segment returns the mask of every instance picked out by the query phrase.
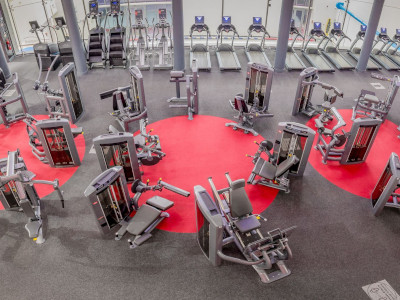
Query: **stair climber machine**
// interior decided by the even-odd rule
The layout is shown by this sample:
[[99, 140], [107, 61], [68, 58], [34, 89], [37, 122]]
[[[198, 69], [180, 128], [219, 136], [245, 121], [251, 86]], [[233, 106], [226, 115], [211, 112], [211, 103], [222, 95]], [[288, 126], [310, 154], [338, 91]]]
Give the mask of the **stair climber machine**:
[[[310, 128], [304, 125], [292, 122], [280, 122], [278, 125], [277, 135], [274, 143], [266, 140], [260, 143], [254, 142], [259, 146], [258, 150], [254, 156], [246, 155], [253, 158], [254, 167], [248, 180], [247, 183], [252, 184], [258, 184], [285, 191], [286, 193], [290, 192], [289, 186], [290, 182], [287, 175], [301, 176], [303, 175], [313, 143], [316, 132]], [[267, 155], [267, 160], [262, 157], [263, 153]], [[255, 179], [259, 177], [262, 179]]]
[[36, 184], [42, 184], [51, 185], [57, 193], [63, 209], [64, 203], [63, 193], [60, 189], [58, 180], [51, 181], [43, 180], [34, 180], [36, 174], [28, 170], [23, 159], [20, 155], [19, 150], [15, 151], [9, 151], [7, 158], [0, 159], [0, 200], [5, 210], [12, 211], [23, 212], [29, 220], [24, 228], [28, 231], [29, 237], [33, 239], [37, 244], [41, 244], [45, 242], [44, 233], [44, 226], [43, 222], [47, 219], [44, 215], [44, 207], [43, 203], [39, 197], [35, 187]]
[[[39, 36], [39, 31], [43, 36], [44, 40], [44, 36], [43, 31], [47, 28], [52, 28], [49, 26], [45, 26], [39, 27], [38, 21], [30, 21], [29, 23], [31, 28], [30, 31], [31, 33], [35, 33], [39, 43], [33, 45], [34, 53], [39, 67], [39, 63], [38, 54], [40, 54], [42, 58], [42, 63], [43, 67], [42, 70], [48, 70], [52, 66], [52, 71], [57, 69], [60, 63], [59, 57], [56, 57], [59, 51], [57, 44], [52, 44], [54, 43], [49, 44], [42, 42]], [[52, 62], [55, 60], [55, 63]]]
[[[235, 35], [239, 37], [239, 35], [236, 30], [235, 26], [231, 24], [231, 16], [222, 16], [222, 24], [219, 25], [217, 29], [217, 43], [216, 54], [218, 62], [219, 68], [221, 71], [226, 70], [240, 70], [241, 66], [234, 48], [234, 43]], [[232, 32], [231, 43], [224, 43], [223, 40], [224, 39], [223, 35], [224, 33], [228, 34], [228, 33]]]
[[7, 83], [3, 73], [0, 68], [0, 76], [2, 81], [0, 91], [0, 116], [3, 123], [6, 128], [9, 128], [11, 124], [15, 123], [21, 120], [25, 119], [26, 115], [28, 112], [28, 107], [25, 99], [24, 94], [19, 82], [19, 78], [17, 73], [13, 74], [12, 82]]
[[[176, 97], [173, 97], [167, 100], [167, 102], [174, 102], [168, 106], [171, 108], [185, 108], [188, 113], [188, 119], [193, 121], [193, 115], [198, 114], [199, 110], [199, 102], [198, 71], [197, 62], [194, 58], [191, 65], [192, 75], [185, 75], [184, 71], [170, 71], [170, 82], [174, 82], [176, 86]], [[180, 97], [180, 83], [186, 83], [186, 97]], [[187, 102], [183, 104], [174, 104], [177, 102]]]
[[[89, 35], [86, 48], [87, 52], [87, 62], [90, 69], [94, 67], [99, 66], [105, 69], [106, 59], [106, 52], [105, 31], [101, 24], [104, 19], [103, 13], [99, 11], [99, 5], [97, 0], [89, 0], [89, 12], [86, 17], [85, 21], [88, 23], [90, 19], [95, 20], [95, 27], [89, 30]], [[85, 29], [85, 23], [83, 27]], [[83, 38], [84, 41], [84, 35]]]
[[129, 52], [129, 56], [130, 66], [136, 66], [140, 70], [150, 70], [150, 66], [149, 57], [150, 56], [149, 49], [149, 40], [150, 38], [148, 34], [148, 23], [146, 19], [146, 24], [143, 23], [143, 13], [141, 9], [137, 9], [135, 12], [135, 24], [131, 26], [130, 35], [128, 41], [130, 41], [132, 34], [133, 36], [132, 47]]
[[105, 24], [106, 27], [111, 17], [116, 26], [110, 28], [107, 38], [107, 59], [109, 63], [109, 67], [112, 68], [116, 66], [126, 68], [127, 61], [126, 52], [126, 29], [123, 25], [124, 17], [124, 12], [120, 8], [120, 0], [110, 0], [110, 10], [107, 14]]
[[[153, 32], [152, 46], [153, 52], [153, 69], [158, 70], [165, 70], [173, 68], [173, 54], [172, 50], [171, 27], [167, 20], [167, 14], [166, 9], [158, 9], [159, 18], [159, 22], [154, 25]], [[158, 63], [155, 62], [157, 56]]]
[[[352, 40], [342, 31], [340, 22], [334, 22], [334, 28], [330, 32], [329, 39], [327, 39], [325, 45], [321, 51], [324, 56], [328, 59], [330, 63], [334, 65], [337, 69], [342, 70], [351, 70], [355, 68], [343, 54], [340, 50], [340, 46], [341, 42], [345, 39]], [[331, 43], [333, 38], [338, 40], [335, 44]]]
[[[252, 62], [267, 65], [272, 68], [272, 66], [264, 50], [265, 38], [266, 36], [270, 37], [270, 35], [262, 24], [262, 17], [253, 17], [253, 23], [248, 29], [248, 36], [245, 48], [245, 53], [249, 62]], [[260, 44], [250, 43], [249, 45], [249, 41], [252, 36], [253, 33], [262, 34]]]
[[[360, 30], [357, 35], [350, 47], [347, 53], [355, 60], [358, 62], [360, 55], [361, 51], [361, 47], [356, 47], [356, 45], [359, 41], [363, 41], [364, 38], [366, 33], [367, 27], [366, 25], [361, 25]], [[377, 70], [381, 69], [380, 65], [379, 65], [374, 61], [370, 57], [367, 64], [367, 70]]]
[[56, 17], [55, 20], [56, 24], [55, 28], [56, 30], [60, 30], [63, 36], [64, 40], [65, 41], [59, 42], [58, 41], [59, 55], [60, 53], [61, 62], [64, 66], [70, 62], [74, 63], [74, 59], [73, 54], [72, 45], [68, 35], [67, 28], [67, 26], [64, 18], [62, 17]]
[[382, 121], [380, 119], [360, 118], [355, 119], [349, 132], [345, 132], [343, 128], [346, 124], [342, 117], [335, 107], [331, 107], [331, 112], [337, 123], [330, 129], [326, 128], [324, 124], [319, 119], [315, 119], [316, 128], [318, 129], [318, 140], [315, 149], [321, 153], [322, 157], [322, 163], [327, 164], [327, 161], [337, 161], [341, 164], [357, 164], [365, 162], [375, 139]]
[[[319, 80], [318, 69], [311, 67], [304, 70], [300, 73], [293, 107], [292, 111], [292, 115], [295, 116], [301, 113], [311, 118], [316, 115], [320, 114], [320, 120], [325, 123], [332, 119], [330, 110], [338, 98], [336, 97], [343, 98], [343, 92], [331, 85], [323, 82]], [[313, 105], [311, 101], [314, 89], [317, 85], [321, 86], [325, 91], [324, 97], [324, 101], [322, 105]], [[333, 94], [329, 92], [329, 91], [333, 91]]]
[[[370, 55], [375, 61], [381, 65], [387, 70], [400, 70], [400, 65], [398, 65], [386, 55], [386, 48], [390, 47], [393, 42], [389, 37], [387, 34], [387, 28], [383, 27], [382, 27], [378, 36], [375, 40], [372, 51]], [[380, 48], [378, 47], [379, 43], [382, 43], [382, 46]]]
[[[195, 24], [192, 25], [189, 33], [191, 41], [190, 52], [190, 59], [191, 63], [196, 58], [198, 70], [202, 70], [211, 71], [211, 64], [209, 48], [208, 43], [210, 35], [209, 27], [204, 23], [204, 16], [195, 16]], [[206, 35], [206, 40], [205, 44], [199, 43], [193, 44], [193, 33], [197, 32], [200, 34], [205, 31]]]
[[302, 70], [306, 68], [306, 66], [296, 52], [294, 46], [298, 38], [301, 37], [304, 41], [304, 36], [299, 32], [298, 28], [295, 27], [295, 23], [294, 19], [291, 19], [290, 34], [290, 35], [294, 36], [291, 43], [288, 47], [288, 50], [287, 50], [285, 63], [286, 69], [290, 71], [295, 70]]
[[388, 46], [384, 52], [385, 55], [395, 63], [398, 65], [400, 65], [400, 54], [399, 56], [398, 51], [400, 48], [400, 29], [396, 29], [396, 33], [393, 37], [392, 39], [392, 43], [389, 45]]
[[57, 90], [49, 88], [49, 81], [50, 69], [49, 69], [43, 82], [41, 82], [42, 73], [41, 57], [39, 54], [40, 71], [33, 87], [38, 93], [39, 97], [43, 97], [46, 104], [46, 109], [50, 118], [67, 118], [73, 125], [84, 115], [84, 108], [81, 95], [78, 78], [77, 79], [75, 66], [73, 62], [68, 63], [58, 72], [58, 77], [61, 88]]
[[174, 202], [159, 196], [154, 196], [149, 199], [143, 204], [139, 206], [139, 200], [142, 194], [148, 191], [160, 191], [164, 188], [187, 198], [191, 193], [166, 183], [160, 179], [155, 185], [150, 185], [148, 180], [145, 184], [139, 177], [133, 181], [130, 192], [134, 193], [134, 197], [130, 198], [124, 172], [123, 167], [117, 166], [106, 170], [94, 179], [86, 189], [84, 194], [88, 199], [95, 215], [100, 231], [105, 235], [113, 234], [116, 240], [120, 240], [127, 233], [131, 234], [133, 238], [128, 239], [129, 247], [133, 249], [139, 246], [152, 237], [151, 233], [159, 223], [169, 216], [166, 211], [174, 205]]
[[[302, 50], [303, 55], [306, 59], [313, 67], [318, 69], [318, 71], [323, 72], [334, 72], [334, 69], [322, 54], [320, 47], [325, 40], [330, 40], [330, 38], [326, 36], [325, 32], [321, 28], [322, 24], [319, 22], [314, 22], [314, 27], [310, 32], [310, 36]], [[317, 44], [315, 47], [308, 47], [309, 43], [313, 38]]]
[[245, 95], [241, 94], [236, 95], [233, 101], [229, 100], [230, 107], [238, 114], [234, 117], [240, 121], [238, 123], [226, 123], [225, 126], [230, 126], [235, 130], [242, 129], [246, 134], [250, 132], [255, 136], [259, 135], [253, 128], [254, 122], [254, 118], [269, 117], [273, 117], [274, 115], [268, 111], [270, 95], [272, 85], [272, 81], [274, 72], [272, 68], [266, 65], [249, 62], [247, 66], [246, 78]]
[[371, 194], [370, 198], [372, 205], [373, 213], [376, 217], [381, 213], [384, 207], [387, 207], [400, 209], [400, 200], [399, 202], [400, 194], [400, 162], [399, 157], [396, 153], [392, 153], [387, 164], [380, 177], [374, 189]]
[[115, 117], [120, 126], [123, 131], [128, 132], [130, 131], [129, 124], [131, 123], [147, 117], [147, 111], [143, 80], [143, 76], [137, 66], [132, 66], [129, 68], [130, 78], [130, 85], [124, 87], [120, 87], [101, 93], [99, 98], [102, 100], [112, 98], [113, 104], [113, 112], [109, 114]]
[[[284, 262], [292, 258], [292, 252], [288, 242], [288, 237], [295, 226], [282, 230], [278, 228], [262, 234], [260, 230], [261, 226], [260, 220], [267, 221], [263, 216], [253, 214], [253, 209], [245, 189], [245, 179], [232, 181], [228, 173], [225, 173], [229, 186], [218, 191], [211, 177], [208, 179], [214, 199], [210, 195], [204, 187], [198, 185], [194, 186], [196, 215], [197, 237], [198, 243], [203, 253], [213, 266], [220, 266], [223, 260], [253, 267], [260, 277], [262, 283], [271, 283], [292, 274]], [[223, 247], [230, 244], [236, 246], [245, 259], [223, 253]]]

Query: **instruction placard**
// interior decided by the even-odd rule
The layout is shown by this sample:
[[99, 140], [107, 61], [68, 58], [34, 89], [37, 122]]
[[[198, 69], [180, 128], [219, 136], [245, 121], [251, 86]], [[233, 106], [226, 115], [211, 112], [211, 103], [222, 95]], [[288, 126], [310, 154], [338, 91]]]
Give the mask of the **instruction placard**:
[[368, 285], [362, 287], [362, 288], [372, 300], [379, 300], [383, 299], [388, 300], [400, 300], [400, 296], [399, 295], [390, 285], [386, 280], [381, 280], [381, 281]]

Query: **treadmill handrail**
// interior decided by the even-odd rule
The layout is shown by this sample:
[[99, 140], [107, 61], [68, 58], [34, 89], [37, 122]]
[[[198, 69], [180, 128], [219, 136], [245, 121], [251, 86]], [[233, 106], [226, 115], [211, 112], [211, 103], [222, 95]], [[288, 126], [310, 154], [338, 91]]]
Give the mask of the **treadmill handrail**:
[[[261, 25], [260, 27], [259, 25], [260, 30], [263, 34], [260, 46], [261, 46], [262, 50], [264, 48], [265, 38], [266, 34], [267, 35], [269, 39], [271, 37], [269, 33], [267, 31], [265, 27], [266, 26]], [[250, 25], [247, 32], [248, 32], [248, 35], [246, 43], [245, 49], [249, 49], [248, 48], [249, 39], [252, 37], [252, 33], [257, 27], [256, 28], [253, 24], [251, 25]]]

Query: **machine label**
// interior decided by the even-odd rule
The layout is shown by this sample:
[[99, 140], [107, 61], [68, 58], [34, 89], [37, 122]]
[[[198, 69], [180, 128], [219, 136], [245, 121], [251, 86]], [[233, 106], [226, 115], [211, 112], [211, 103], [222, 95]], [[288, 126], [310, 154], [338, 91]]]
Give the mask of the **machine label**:
[[382, 299], [393, 300], [400, 300], [400, 296], [390, 285], [386, 280], [381, 280], [381, 281], [368, 285], [362, 287], [362, 288], [372, 300], [378, 300]]
[[385, 88], [381, 83], [373, 82], [375, 83], [369, 83], [376, 89], [385, 89]]

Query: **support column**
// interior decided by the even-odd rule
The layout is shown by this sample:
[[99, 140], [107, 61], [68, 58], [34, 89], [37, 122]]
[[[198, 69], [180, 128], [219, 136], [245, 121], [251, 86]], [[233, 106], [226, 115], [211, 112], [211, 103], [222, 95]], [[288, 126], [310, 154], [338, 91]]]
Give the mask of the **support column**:
[[366, 33], [364, 39], [360, 55], [356, 68], [356, 70], [362, 72], [366, 71], [367, 65], [373, 45], [378, 25], [384, 4], [384, 0], [374, 0], [369, 19]]
[[2, 70], [6, 79], [8, 79], [11, 75], [8, 65], [6, 54], [4, 52], [3, 47], [0, 46], [0, 67]]
[[81, 39], [74, 5], [73, 1], [69, 0], [61, 0], [68, 29], [70, 39], [72, 47], [75, 64], [77, 71], [78, 75], [86, 74], [88, 70], [86, 60], [86, 56], [85, 51], [83, 46], [83, 42]]
[[172, 4], [173, 26], [173, 37], [174, 59], [174, 70], [179, 71], [183, 71], [185, 68], [184, 40], [183, 16], [183, 9], [182, 0], [172, 0]]
[[285, 63], [289, 37], [290, 31], [290, 20], [291, 22], [294, 0], [282, 0], [282, 4], [280, 18], [278, 37], [274, 67], [276, 72], [280, 72], [284, 71], [285, 67]]

